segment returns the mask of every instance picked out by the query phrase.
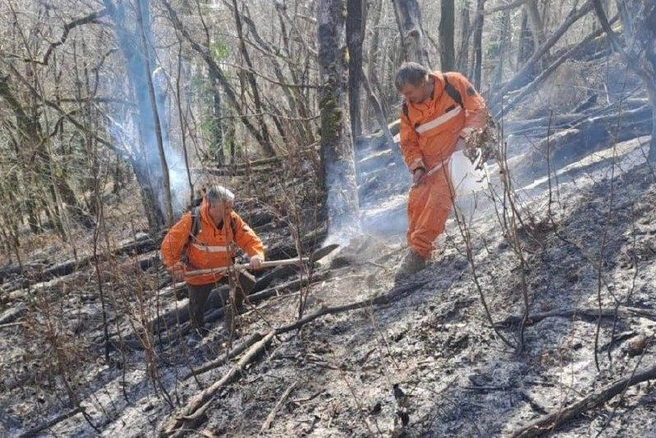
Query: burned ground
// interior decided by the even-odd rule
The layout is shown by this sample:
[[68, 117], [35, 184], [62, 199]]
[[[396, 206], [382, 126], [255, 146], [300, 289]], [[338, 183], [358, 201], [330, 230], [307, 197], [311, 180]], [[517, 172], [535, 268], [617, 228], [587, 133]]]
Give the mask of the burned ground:
[[[71, 274], [39, 283], [10, 272], [4, 277], [0, 321], [2, 335], [0, 432], [6, 436], [155, 436], [159, 435], [248, 436], [533, 436], [554, 426], [557, 436], [656, 436], [656, 401], [649, 373], [642, 383], [624, 385], [616, 396], [594, 400], [611, 384], [654, 366], [656, 244], [654, 171], [644, 161], [645, 142], [638, 139], [585, 158], [557, 175], [514, 190], [507, 198], [492, 166], [493, 191], [477, 194], [477, 202], [463, 202], [468, 214], [451, 216], [441, 250], [429, 267], [403, 283], [394, 282], [394, 272], [403, 254], [405, 176], [389, 170], [400, 164], [395, 158], [385, 164], [388, 176], [375, 165], [359, 181], [371, 189], [363, 197], [363, 231], [308, 268], [288, 271], [262, 289], [240, 317], [234, 339], [228, 338], [219, 310], [210, 311], [210, 333], [199, 345], [187, 347], [185, 325], [162, 316], [180, 314], [187, 301], [154, 259], [121, 255], [81, 266]], [[323, 245], [326, 227], [307, 202], [301, 215], [290, 207], [288, 195], [272, 190], [240, 205], [278, 259], [295, 256], [299, 245], [307, 254]], [[29, 262], [48, 267], [62, 261], [68, 249], [42, 243]], [[135, 238], [137, 225], [124, 222], [129, 202], [116, 206], [115, 234]], [[523, 430], [532, 422], [554, 413], [562, 416], [534, 429]], [[590, 397], [572, 418], [567, 417], [573, 404]], [[294, 230], [304, 230], [297, 246]], [[206, 402], [194, 405], [203, 390]], [[252, 186], [276, 187], [276, 183], [259, 183]]]

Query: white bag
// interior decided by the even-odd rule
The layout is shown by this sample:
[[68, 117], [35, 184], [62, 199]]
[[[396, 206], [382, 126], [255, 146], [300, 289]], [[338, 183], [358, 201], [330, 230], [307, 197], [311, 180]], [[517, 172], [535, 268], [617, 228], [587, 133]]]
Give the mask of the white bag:
[[455, 192], [456, 198], [472, 194], [488, 187], [488, 176], [485, 165], [481, 163], [482, 159], [481, 151], [477, 149], [477, 156], [473, 163], [470, 159], [465, 156], [463, 149], [453, 153], [450, 160], [450, 173], [451, 179]]

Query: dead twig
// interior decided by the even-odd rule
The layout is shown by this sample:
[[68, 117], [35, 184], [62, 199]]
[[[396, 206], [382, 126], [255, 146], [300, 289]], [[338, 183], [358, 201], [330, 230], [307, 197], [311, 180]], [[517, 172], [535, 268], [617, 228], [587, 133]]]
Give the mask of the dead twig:
[[58, 416], [41, 425], [31, 429], [19, 436], [21, 438], [35, 437], [41, 432], [46, 429], [50, 428], [58, 423], [74, 416], [81, 412], [82, 412], [82, 408], [79, 406], [73, 409]]
[[261, 431], [264, 432], [270, 428], [273, 421], [280, 407], [285, 401], [290, 394], [292, 390], [296, 387], [298, 382], [294, 382], [284, 392], [276, 403], [271, 411], [268, 415], [266, 419], [261, 428]]
[[522, 438], [535, 437], [550, 433], [568, 421], [577, 417], [584, 412], [596, 408], [609, 400], [629, 387], [648, 380], [656, 379], [656, 365], [635, 373], [616, 382], [608, 385], [597, 392], [592, 394], [557, 411], [546, 415], [523, 427], [513, 432], [509, 437], [516, 438]]

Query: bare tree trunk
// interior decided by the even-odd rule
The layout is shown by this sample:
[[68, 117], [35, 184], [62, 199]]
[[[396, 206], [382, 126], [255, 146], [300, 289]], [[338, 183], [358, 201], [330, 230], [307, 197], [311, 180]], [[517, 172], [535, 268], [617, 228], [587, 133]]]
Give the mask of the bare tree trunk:
[[497, 64], [491, 79], [491, 84], [495, 89], [502, 81], [505, 64], [506, 52], [510, 45], [510, 11], [507, 10], [503, 12], [500, 28], [501, 26], [500, 32], [498, 48]]
[[214, 152], [214, 158], [218, 166], [221, 166], [225, 164], [225, 155], [223, 141], [222, 111], [221, 106], [221, 100], [219, 79], [214, 69], [209, 69], [209, 79], [212, 96], [212, 149]]
[[471, 72], [468, 71], [469, 59], [469, 44], [471, 33], [470, 6], [470, 0], [464, 0], [461, 12], [461, 25], [460, 36], [461, 40], [459, 49], [456, 55], [456, 66], [457, 70], [467, 74], [467, 76], [471, 76]]
[[474, 57], [474, 64], [472, 70], [473, 73], [472, 78], [472, 83], [477, 89], [481, 89], [482, 71], [482, 35], [484, 19], [484, 14], [483, 16], [485, 0], [477, 0], [477, 6], [474, 27], [474, 39], [473, 43]]
[[348, 85], [351, 129], [353, 138], [359, 137], [362, 133], [361, 101], [360, 94], [362, 79], [363, 53], [363, 46], [366, 18], [366, 10], [367, 2], [360, 0], [347, 0], [346, 38], [349, 56], [348, 73]]
[[405, 61], [413, 61], [428, 66], [429, 61], [427, 58], [423, 45], [423, 32], [421, 22], [421, 12], [417, 0], [393, 0], [395, 15], [401, 38], [404, 58]]
[[610, 25], [603, 6], [601, 0], [592, 0], [594, 9], [603, 29], [605, 30], [609, 37], [611, 45], [624, 59], [626, 63], [641, 79], [647, 90], [649, 100], [652, 110], [652, 134], [648, 158], [651, 163], [656, 162], [656, 48], [654, 44], [656, 37], [656, 2], [652, 1], [632, 0], [617, 0], [617, 7], [621, 18], [624, 38], [626, 43], [623, 49]]
[[455, 45], [454, 41], [455, 27], [455, 9], [454, 0], [441, 0], [441, 14], [439, 28], [440, 56], [441, 62], [440, 70], [444, 71], [451, 71], [455, 69]]
[[617, 5], [623, 25], [623, 34], [626, 41], [626, 50], [623, 54], [627, 63], [638, 75], [642, 80], [647, 90], [649, 100], [652, 110], [652, 133], [648, 158], [652, 163], [656, 162], [656, 48], [654, 44], [656, 37], [656, 3], [652, 1], [628, 0], [617, 0]]
[[648, 95], [652, 110], [652, 129], [650, 147], [648, 156], [651, 163], [656, 162], [656, 89], [655, 91], [652, 81], [652, 86], [648, 88]]
[[[256, 25], [252, 20], [247, 6], [245, 6], [245, 15], [241, 18], [248, 28], [249, 33], [258, 45], [260, 50], [271, 54], [271, 61], [277, 79], [286, 99], [289, 110], [284, 111], [299, 119], [290, 123], [290, 129], [281, 136], [285, 138], [290, 137], [295, 144], [306, 145], [314, 143], [313, 126], [309, 121], [310, 115], [306, 97], [303, 92], [306, 87], [296, 86], [288, 86], [287, 83], [296, 84], [304, 83], [298, 68], [290, 56], [289, 38], [285, 23], [284, 6], [276, 2], [276, 10], [280, 25], [280, 31], [283, 44], [280, 48], [274, 47], [259, 35]], [[285, 53], [284, 58], [288, 59], [286, 65], [281, 65], [279, 53]], [[288, 77], [283, 71], [289, 70]]]
[[516, 69], [517, 73], [499, 90], [488, 100], [489, 107], [493, 108], [497, 115], [500, 111], [500, 104], [503, 97], [510, 91], [515, 90], [532, 81], [532, 73], [538, 60], [552, 47], [553, 47], [568, 29], [577, 21], [592, 11], [593, 5], [592, 0], [587, 0], [581, 7], [572, 9], [561, 25], [555, 30], [551, 34], [542, 46], [535, 51], [535, 52], [523, 67]]
[[321, 121], [321, 154], [324, 170], [324, 178], [323, 185], [326, 191], [326, 202], [329, 224], [329, 235], [342, 235], [359, 228], [359, 208], [354, 159], [354, 152], [349, 119], [347, 84], [348, 69], [346, 57], [344, 16], [345, 0], [320, 0], [318, 4], [318, 19], [319, 67], [321, 88], [320, 95]]
[[256, 140], [265, 149], [265, 141], [260, 132], [249, 120], [248, 117], [240, 112], [240, 106], [235, 91], [225, 76], [222, 69], [213, 57], [209, 48], [209, 41], [206, 41], [204, 46], [194, 39], [184, 26], [177, 13], [168, 0], [162, 0], [162, 5], [166, 8], [168, 15], [173, 27], [178, 31], [191, 46], [194, 51], [200, 55], [208, 67], [212, 71], [225, 93], [228, 102], [239, 114], [239, 118], [246, 129]]
[[[150, 59], [155, 58], [152, 40], [149, 5], [148, 0], [137, 0], [137, 22], [139, 24], [142, 48], [143, 64], [145, 74], [144, 77], [147, 87], [150, 110], [150, 115], [146, 110], [144, 116], [152, 118], [152, 130], [153, 128], [160, 163], [161, 175], [161, 179], [163, 186], [163, 201], [165, 205], [159, 207], [165, 210], [161, 213], [166, 213], [166, 223], [172, 225], [174, 220], [172, 207], [171, 194], [171, 188], [163, 136], [162, 119], [160, 116], [160, 110], [165, 108], [158, 108], [158, 101], [153, 80], [154, 70], [151, 65]], [[144, 131], [144, 145], [148, 153], [150, 153], [148, 143], [149, 137], [154, 134]], [[159, 229], [160, 225], [159, 222], [153, 231]], [[153, 192], [156, 191], [155, 187], [160, 187], [156, 184], [153, 188]], [[162, 107], [165, 105], [162, 99]]]
[[521, 17], [521, 21], [518, 40], [518, 46], [516, 62], [518, 68], [526, 64], [535, 50], [534, 41], [531, 33], [527, 11], [522, 8]]
[[380, 104], [379, 100], [374, 93], [371, 87], [368, 79], [364, 71], [362, 71], [363, 85], [368, 96], [369, 101], [378, 122], [379, 126], [385, 137], [388, 144], [393, 146], [393, 137], [388, 126], [387, 121], [382, 108]]
[[235, 22], [238, 36], [240, 53], [247, 67], [244, 73], [252, 93], [254, 106], [254, 110], [256, 114], [256, 119], [260, 128], [262, 143], [261, 143], [267, 156], [272, 156], [276, 155], [271, 140], [270, 135], [264, 117], [264, 112], [257, 83], [253, 71], [255, 71], [248, 52], [245, 41], [242, 28], [242, 23], [236, 0], [232, 0], [232, 4]]
[[[379, 55], [382, 50], [380, 46], [380, 22], [384, 5], [388, 3], [373, 3], [371, 10], [370, 30], [371, 34], [368, 51], [366, 71], [364, 75], [368, 81], [373, 93], [379, 96], [384, 96], [383, 91], [380, 85], [379, 75], [385, 61], [384, 57]], [[378, 101], [385, 114], [384, 99]], [[372, 119], [368, 117], [369, 113], [365, 113], [365, 117], [369, 123]]]
[[536, 48], [541, 46], [545, 42], [545, 37], [543, 21], [538, 8], [537, 0], [531, 0], [524, 4], [525, 9], [526, 7], [527, 14], [529, 18], [529, 23], [534, 42], [533, 46]]
[[[161, 142], [161, 132], [155, 133], [160, 128], [158, 114], [152, 110], [157, 105], [153, 101], [154, 94], [152, 88], [151, 73], [147, 59], [150, 53], [150, 48], [143, 45], [148, 39], [139, 34], [147, 31], [146, 27], [150, 25], [146, 4], [142, 7], [141, 0], [137, 0], [136, 5], [140, 15], [137, 30], [131, 31], [128, 27], [131, 18], [126, 16], [128, 12], [125, 4], [115, 4], [110, 0], [102, 0], [112, 19], [119, 47], [126, 61], [126, 69], [134, 98], [138, 109], [134, 116], [134, 125], [138, 128], [139, 152], [130, 157], [142, 194], [145, 212], [151, 232], [155, 232], [162, 228], [167, 220], [172, 221], [172, 213], [167, 209], [165, 213], [164, 206], [158, 204], [159, 195], [157, 191], [162, 187], [165, 176], [168, 172]], [[170, 197], [170, 189], [164, 195]], [[170, 206], [170, 198], [166, 205]]]

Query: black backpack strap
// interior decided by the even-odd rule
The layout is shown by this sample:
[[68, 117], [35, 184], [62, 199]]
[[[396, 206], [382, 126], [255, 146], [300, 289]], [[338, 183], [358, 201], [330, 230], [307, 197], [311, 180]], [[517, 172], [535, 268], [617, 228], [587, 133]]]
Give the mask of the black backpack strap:
[[445, 85], [444, 86], [446, 93], [458, 104], [464, 109], [464, 107], [461, 94], [460, 93], [448, 80], [448, 74], [444, 72], [443, 76]]
[[196, 206], [190, 211], [192, 222], [189, 233], [188, 239], [183, 247], [181, 261], [188, 264], [188, 250], [189, 246], [196, 236], [200, 230], [200, 206]]
[[192, 209], [191, 213], [192, 221], [192, 225], [190, 229], [189, 240], [190, 241], [192, 241], [196, 236], [200, 230], [200, 206], [197, 206]]

